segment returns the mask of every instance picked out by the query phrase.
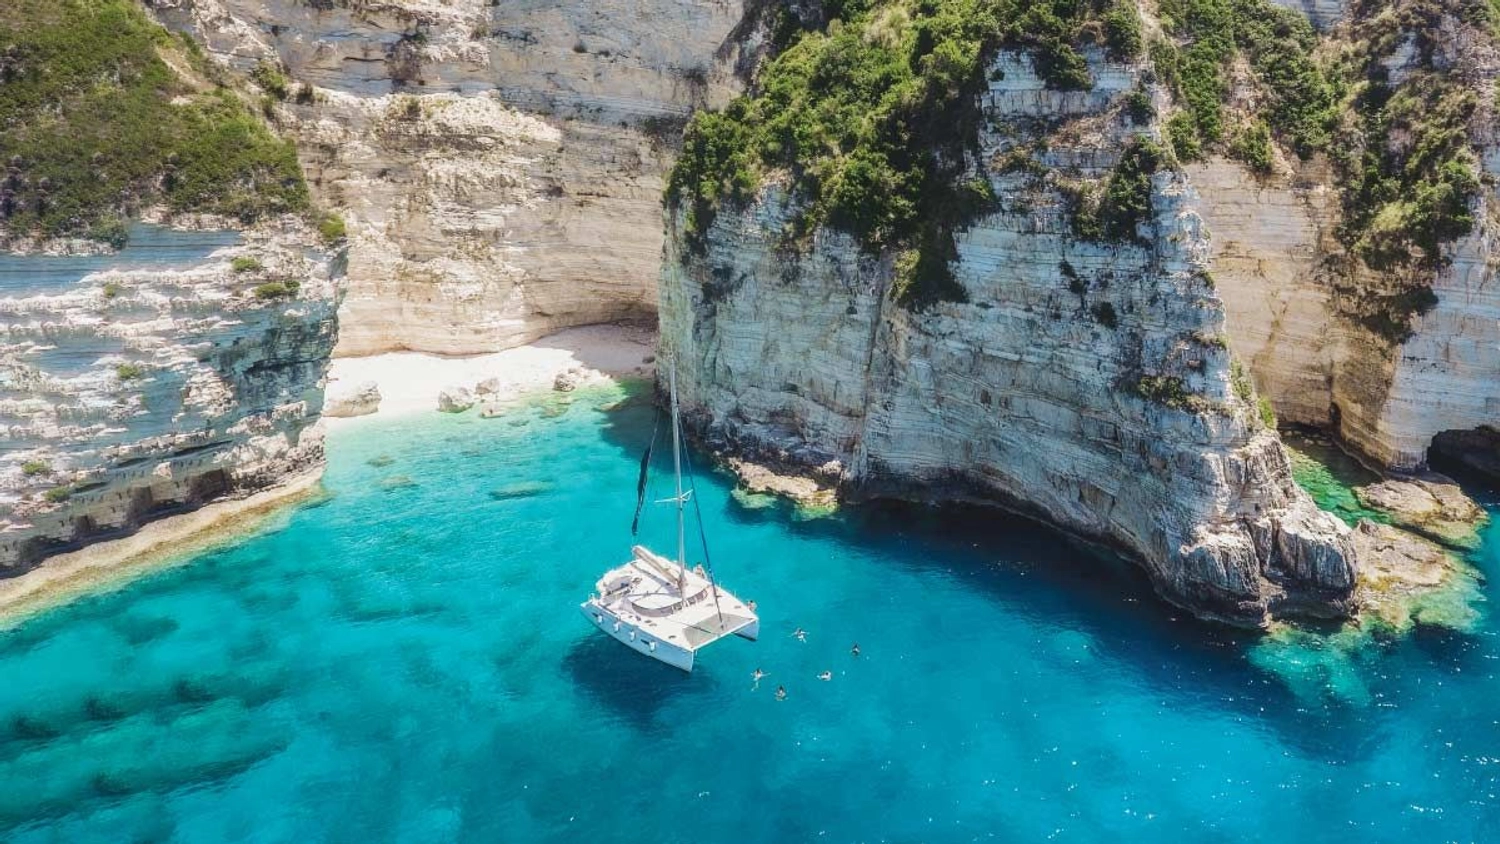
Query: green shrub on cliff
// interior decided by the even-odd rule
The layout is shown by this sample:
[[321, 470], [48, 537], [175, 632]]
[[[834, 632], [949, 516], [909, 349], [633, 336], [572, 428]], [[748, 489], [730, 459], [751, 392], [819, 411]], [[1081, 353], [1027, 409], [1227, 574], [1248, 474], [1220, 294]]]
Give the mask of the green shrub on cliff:
[[[912, 306], [964, 296], [948, 265], [956, 252], [954, 234], [997, 203], [985, 179], [975, 177], [974, 147], [980, 118], [977, 95], [985, 84], [984, 67], [1000, 48], [1024, 50], [1047, 85], [1061, 89], [1085, 89], [1093, 84], [1078, 48], [1090, 40], [1085, 30], [1100, 31], [1095, 5], [1062, 0], [1029, 4], [1020, 0], [922, 0], [912, 3], [851, 1], [822, 7], [825, 17], [805, 22], [784, 8], [772, 28], [777, 54], [762, 67], [750, 91], [719, 112], [700, 112], [686, 128], [683, 150], [667, 184], [666, 202], [683, 214], [683, 234], [689, 254], [703, 251], [705, 235], [722, 207], [746, 204], [766, 177], [783, 173], [801, 214], [787, 235], [793, 244], [823, 225], [850, 233], [869, 251], [895, 256], [897, 298]], [[1130, 24], [1119, 14], [1113, 28], [1121, 51], [1131, 49]]]
[[1149, 220], [1153, 213], [1151, 176], [1170, 162], [1166, 150], [1146, 138], [1136, 138], [1128, 147], [1104, 184], [1103, 191], [1097, 197], [1084, 193], [1075, 194], [1071, 202], [1073, 231], [1080, 237], [1089, 240], [1124, 242], [1133, 241], [1144, 242], [1138, 232], [1138, 225]]
[[1139, 14], [1133, 0], [1119, 0], [1103, 15], [1103, 27], [1106, 45], [1112, 58], [1117, 61], [1125, 61], [1133, 59], [1140, 54], [1143, 48], [1142, 26]]
[[1238, 135], [1229, 145], [1229, 153], [1234, 157], [1244, 162], [1253, 172], [1264, 174], [1272, 172], [1273, 164], [1270, 129], [1263, 120], [1256, 120], [1241, 129]]
[[[1305, 15], [1264, 0], [1162, 0], [1159, 7], [1164, 28], [1172, 40], [1153, 42], [1152, 57], [1157, 69], [1184, 107], [1195, 137], [1189, 139], [1181, 125], [1174, 132], [1174, 146], [1211, 146], [1224, 138], [1223, 103], [1228, 93], [1228, 66], [1236, 57], [1244, 57], [1268, 99], [1265, 114], [1271, 132], [1304, 157], [1327, 146], [1336, 112], [1335, 90], [1313, 56], [1318, 37]], [[1181, 147], [1178, 154], [1189, 157]]]
[[183, 68], [203, 64], [184, 44], [150, 21], [134, 0], [9, 0], [0, 22], [0, 165], [6, 168], [0, 180], [0, 226], [14, 234], [35, 232], [48, 236], [86, 234], [113, 242], [122, 229], [101, 224], [150, 203], [163, 202], [172, 210], [225, 214], [249, 222], [269, 214], [306, 209], [310, 199], [292, 146], [271, 135], [259, 118], [232, 93], [208, 78], [183, 79], [162, 58], [177, 55]]
[[260, 284], [253, 288], [253, 295], [259, 300], [272, 300], [293, 297], [298, 291], [301, 285], [295, 280], [278, 280]]
[[1441, 245], [1469, 232], [1475, 223], [1471, 207], [1480, 186], [1475, 157], [1469, 147], [1468, 124], [1479, 104], [1476, 93], [1433, 74], [1423, 74], [1394, 91], [1382, 85], [1372, 85], [1359, 97], [1365, 115], [1354, 142], [1364, 142], [1358, 154], [1340, 158], [1347, 176], [1344, 195], [1345, 219], [1340, 234], [1371, 267], [1386, 269], [1412, 263], [1434, 268], [1441, 259]]

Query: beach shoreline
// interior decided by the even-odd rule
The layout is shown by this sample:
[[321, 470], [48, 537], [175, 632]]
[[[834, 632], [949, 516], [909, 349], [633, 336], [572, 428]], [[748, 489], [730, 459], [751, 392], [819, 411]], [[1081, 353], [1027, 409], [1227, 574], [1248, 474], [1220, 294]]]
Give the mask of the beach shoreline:
[[524, 345], [496, 352], [467, 356], [443, 356], [413, 351], [396, 351], [367, 356], [332, 359], [328, 374], [328, 395], [333, 402], [358, 391], [361, 386], [374, 382], [380, 393], [378, 410], [354, 416], [324, 418], [331, 431], [367, 419], [385, 419], [425, 412], [438, 412], [440, 392], [459, 387], [472, 391], [486, 381], [490, 390], [474, 396], [476, 408], [503, 406], [534, 393], [554, 390], [558, 379], [573, 372], [582, 386], [651, 375], [656, 335], [654, 329], [632, 325], [605, 324], [569, 328]]

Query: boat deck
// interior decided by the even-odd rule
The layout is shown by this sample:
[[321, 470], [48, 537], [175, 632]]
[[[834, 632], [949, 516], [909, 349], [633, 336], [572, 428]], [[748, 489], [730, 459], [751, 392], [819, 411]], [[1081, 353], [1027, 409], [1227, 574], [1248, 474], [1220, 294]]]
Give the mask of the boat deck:
[[675, 564], [637, 545], [632, 561], [607, 573], [599, 582], [599, 603], [623, 622], [690, 650], [695, 650], [726, 636], [736, 634], [757, 623], [758, 617], [749, 606], [723, 588], [714, 586], [701, 572], [691, 569], [682, 574], [684, 588], [679, 591], [678, 578], [681, 569]]

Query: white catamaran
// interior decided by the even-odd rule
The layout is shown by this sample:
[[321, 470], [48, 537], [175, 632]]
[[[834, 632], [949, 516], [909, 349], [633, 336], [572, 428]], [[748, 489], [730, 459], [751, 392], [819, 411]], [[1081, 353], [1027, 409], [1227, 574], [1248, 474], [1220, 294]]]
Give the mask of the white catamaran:
[[[683, 450], [674, 361], [669, 369], [670, 410], [676, 495], [662, 502], [675, 504], [677, 521], [677, 554], [674, 562], [638, 544], [632, 547], [632, 560], [605, 573], [597, 582], [595, 593], [579, 607], [592, 624], [637, 651], [690, 673], [697, 650], [731, 634], [754, 640], [759, 633], [759, 620], [754, 608], [718, 585], [703, 564], [687, 568], [685, 544], [685, 505], [693, 499], [692, 478], [686, 491], [683, 486]], [[641, 462], [635, 532], [646, 487], [646, 475], [655, 438], [655, 431]], [[706, 562], [708, 544], [702, 543]]]

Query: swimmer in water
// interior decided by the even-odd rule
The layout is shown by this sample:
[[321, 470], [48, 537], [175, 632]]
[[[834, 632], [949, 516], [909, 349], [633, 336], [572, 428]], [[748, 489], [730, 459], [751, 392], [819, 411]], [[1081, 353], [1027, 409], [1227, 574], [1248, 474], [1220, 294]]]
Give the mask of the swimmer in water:
[[826, 670], [817, 675], [817, 679], [824, 681], [830, 681], [832, 677], [831, 671]]
[[758, 668], [752, 673], [752, 677], [754, 684], [753, 688], [757, 688], [760, 681], [766, 676], [766, 672]]
[[784, 701], [787, 696], [784, 686], [778, 686], [775, 695], [776, 701]]
[[850, 652], [852, 656], [856, 657], [860, 656], [860, 648], [857, 642], [852, 645]]
[[806, 642], [807, 632], [799, 626], [792, 635], [800, 641], [802, 642]]

